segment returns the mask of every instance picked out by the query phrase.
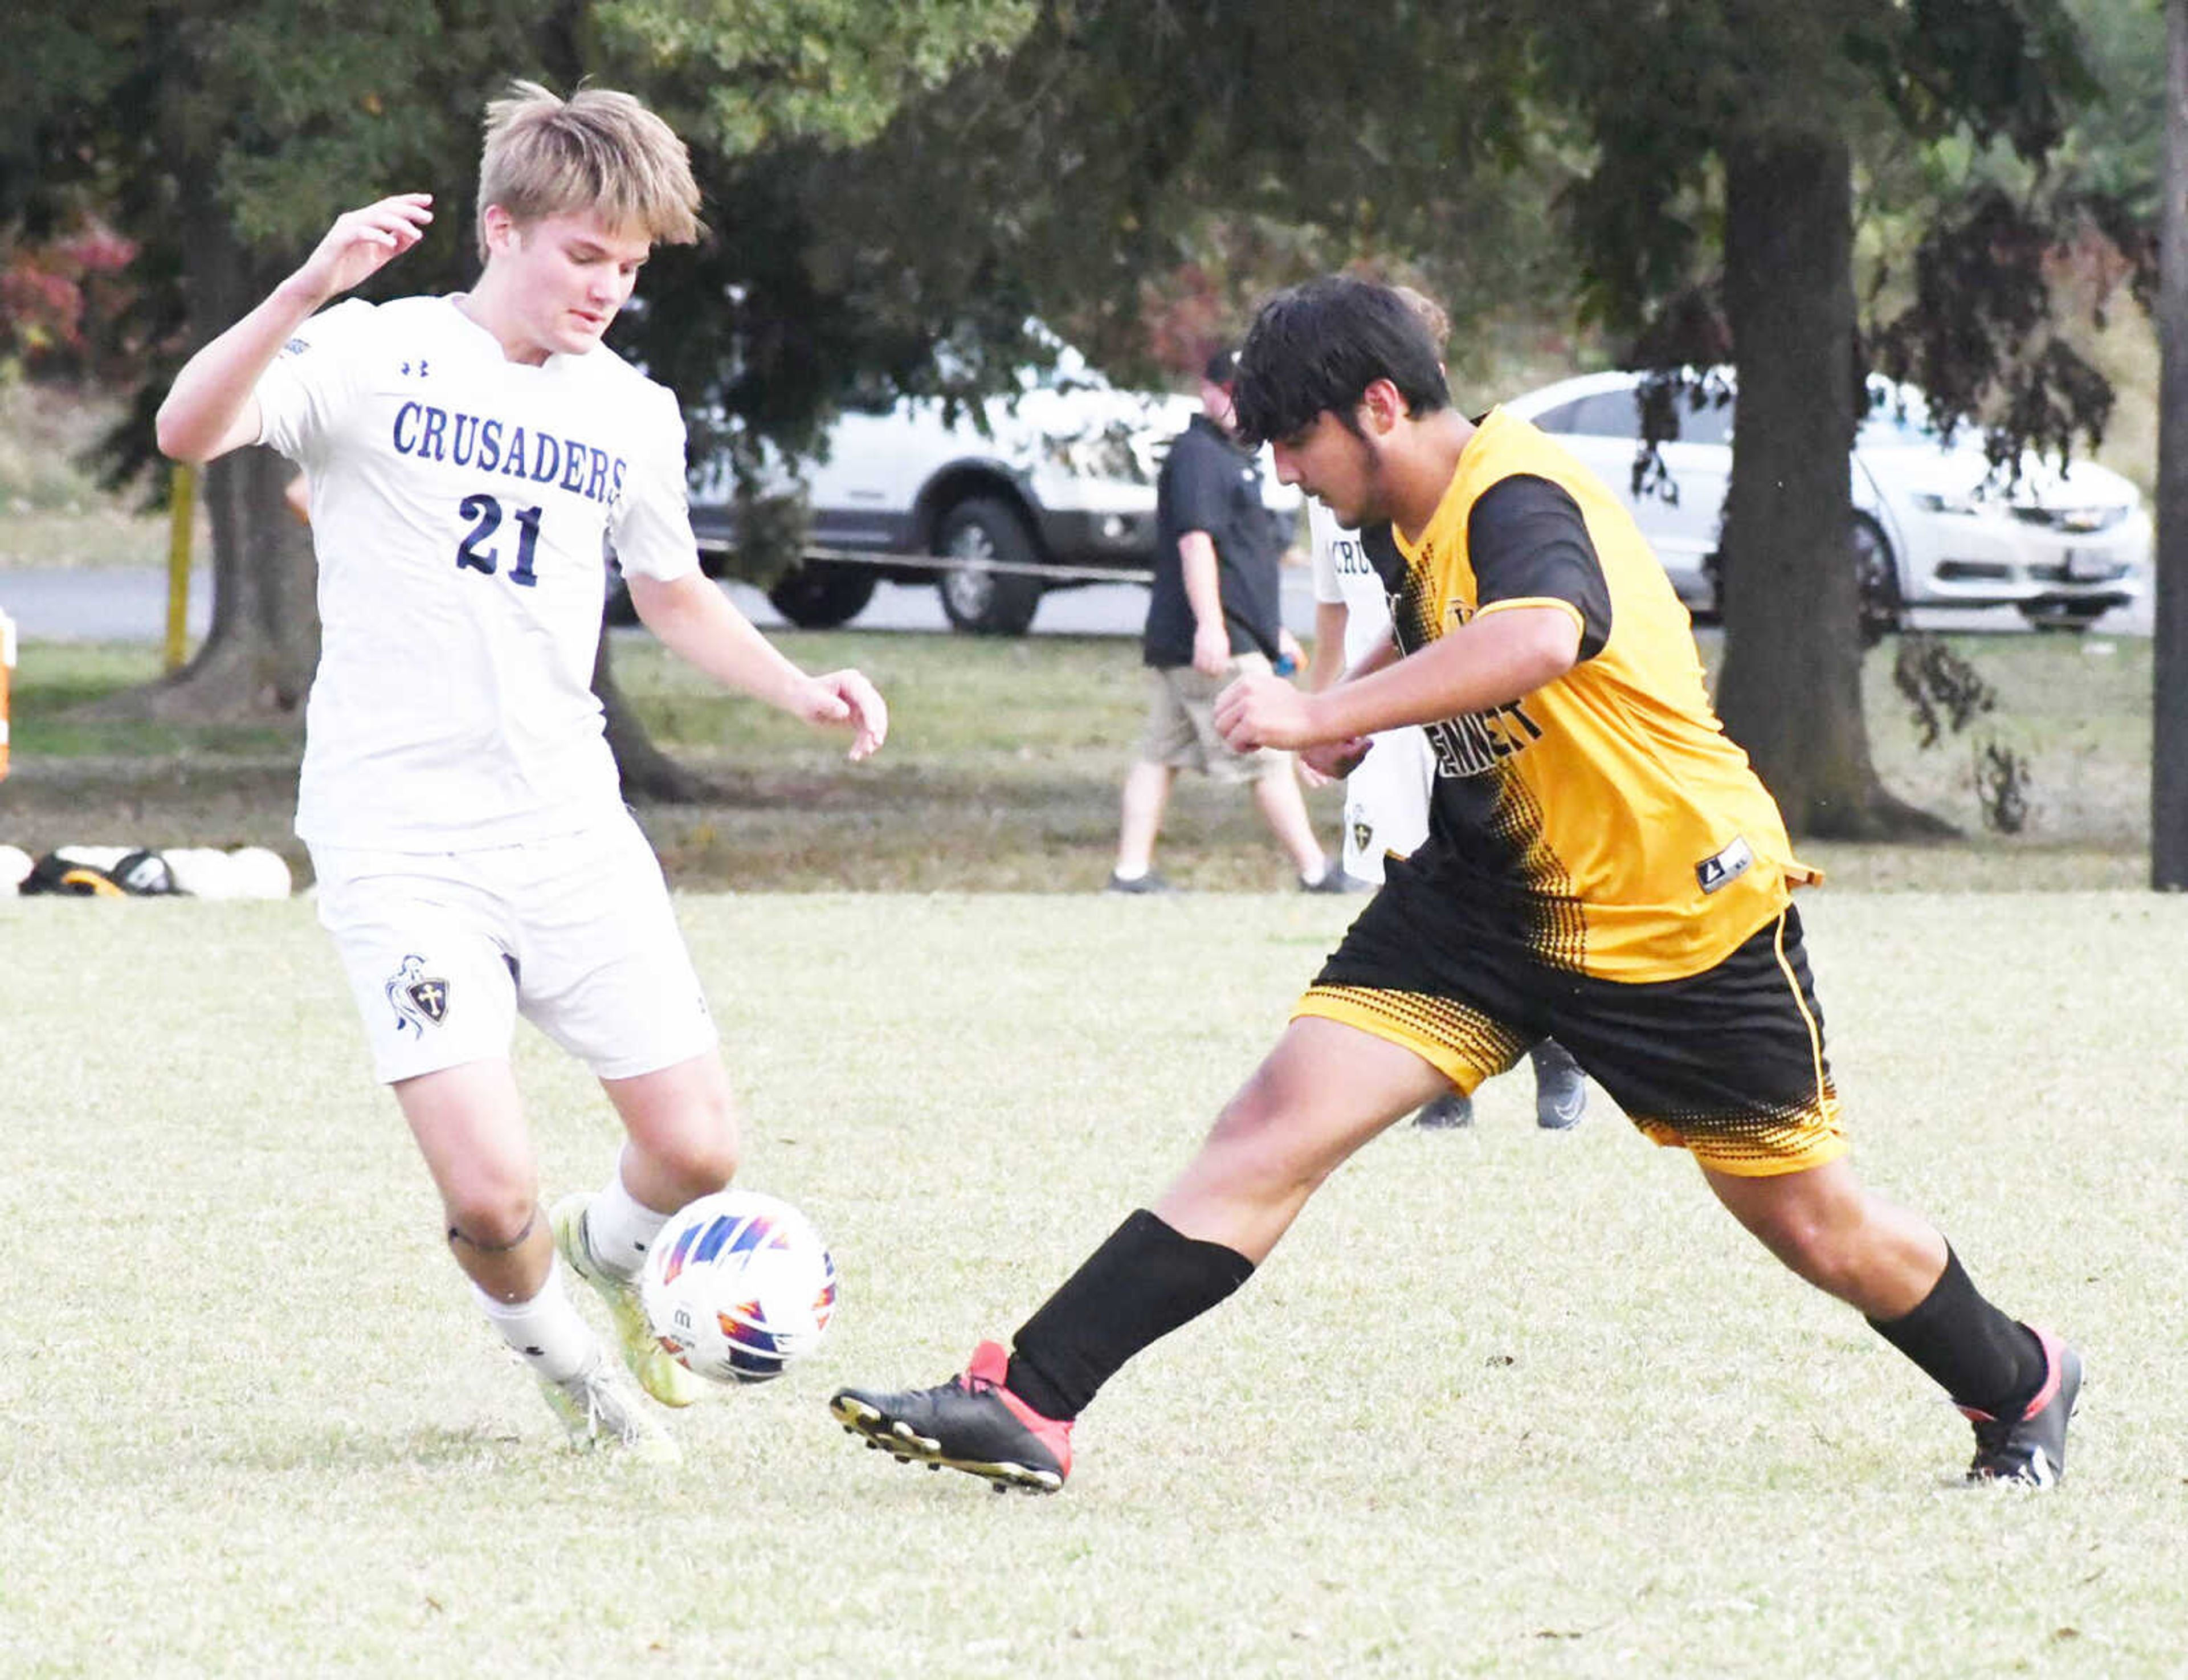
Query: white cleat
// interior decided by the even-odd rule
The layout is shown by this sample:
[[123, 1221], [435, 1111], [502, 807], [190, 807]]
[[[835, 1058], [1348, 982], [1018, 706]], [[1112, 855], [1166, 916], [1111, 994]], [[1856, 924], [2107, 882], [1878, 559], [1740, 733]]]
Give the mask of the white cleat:
[[673, 1437], [648, 1410], [632, 1381], [601, 1352], [596, 1352], [585, 1368], [561, 1382], [539, 1378], [543, 1395], [562, 1423], [574, 1450], [589, 1452], [605, 1444], [622, 1450], [646, 1463], [666, 1464], [680, 1462], [682, 1454]]

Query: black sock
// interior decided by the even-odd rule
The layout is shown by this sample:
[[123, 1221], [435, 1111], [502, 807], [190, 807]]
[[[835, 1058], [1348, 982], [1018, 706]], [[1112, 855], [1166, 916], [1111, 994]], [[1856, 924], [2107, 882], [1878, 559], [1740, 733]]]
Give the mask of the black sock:
[[1186, 1237], [1148, 1209], [1136, 1210], [1017, 1332], [1007, 1386], [1038, 1412], [1058, 1419], [1075, 1419], [1108, 1378], [1142, 1350], [1227, 1298], [1253, 1273], [1253, 1262], [1227, 1246]]
[[2047, 1366], [2041, 1343], [2032, 1331], [2006, 1316], [1978, 1293], [1948, 1245], [1945, 1269], [1930, 1294], [1909, 1314], [1889, 1322], [1869, 1319], [1870, 1326], [1943, 1387], [1954, 1403], [2001, 1418], [2016, 1418], [2044, 1384]]

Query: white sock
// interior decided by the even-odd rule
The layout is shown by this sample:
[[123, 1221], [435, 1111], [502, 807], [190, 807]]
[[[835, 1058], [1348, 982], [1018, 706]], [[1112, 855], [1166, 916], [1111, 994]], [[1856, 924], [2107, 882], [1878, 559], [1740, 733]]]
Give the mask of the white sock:
[[1149, 872], [1147, 865], [1129, 871], [1120, 868], [1113, 870], [1113, 877], [1121, 882], [1131, 882], [1142, 879]]
[[557, 1256], [539, 1293], [529, 1300], [514, 1303], [500, 1300], [474, 1283], [473, 1288], [486, 1314], [507, 1344], [535, 1371], [552, 1381], [563, 1381], [575, 1375], [598, 1353], [599, 1343], [593, 1331], [578, 1312], [563, 1286], [560, 1260]]
[[1323, 879], [1329, 872], [1330, 865], [1325, 854], [1311, 871], [1301, 873], [1300, 879], [1304, 885], [1313, 885]]
[[636, 1277], [655, 1237], [669, 1216], [669, 1213], [654, 1210], [634, 1199], [624, 1185], [618, 1168], [604, 1187], [591, 1198], [584, 1217], [586, 1248], [600, 1269], [623, 1280]]

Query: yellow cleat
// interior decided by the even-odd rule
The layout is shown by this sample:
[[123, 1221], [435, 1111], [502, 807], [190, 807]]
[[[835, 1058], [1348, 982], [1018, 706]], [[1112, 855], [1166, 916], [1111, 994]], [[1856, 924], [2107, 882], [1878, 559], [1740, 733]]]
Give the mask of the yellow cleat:
[[693, 1404], [702, 1394], [702, 1381], [661, 1347], [648, 1322], [635, 1281], [617, 1277], [598, 1266], [586, 1243], [584, 1220], [592, 1193], [579, 1191], [565, 1197], [555, 1204], [550, 1216], [556, 1248], [565, 1264], [597, 1292], [606, 1304], [623, 1361], [646, 1394], [663, 1405], [679, 1409]]

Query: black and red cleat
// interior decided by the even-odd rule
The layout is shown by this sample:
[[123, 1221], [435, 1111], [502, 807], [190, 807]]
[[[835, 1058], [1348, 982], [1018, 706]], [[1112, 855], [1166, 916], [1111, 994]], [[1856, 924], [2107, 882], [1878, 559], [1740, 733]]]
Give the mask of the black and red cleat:
[[1059, 1491], [1070, 1469], [1070, 1421], [1050, 1418], [1037, 1412], [1005, 1386], [1009, 1356], [995, 1342], [984, 1342], [976, 1349], [967, 1372], [937, 1387], [893, 1393], [844, 1388], [832, 1398], [829, 1409], [847, 1430], [903, 1462], [951, 1469], [985, 1479], [1000, 1492], [1012, 1486], [1030, 1493]]
[[2042, 1345], [2047, 1365], [2043, 1385], [2017, 1418], [2003, 1420], [1971, 1407], [1960, 1408], [1973, 1424], [1977, 1447], [1965, 1479], [1974, 1484], [2010, 1484], [2044, 1489], [2055, 1486], [2064, 1476], [2067, 1429], [2078, 1400], [2083, 1376], [2083, 1361], [2077, 1351], [2047, 1332], [2028, 1327]]

